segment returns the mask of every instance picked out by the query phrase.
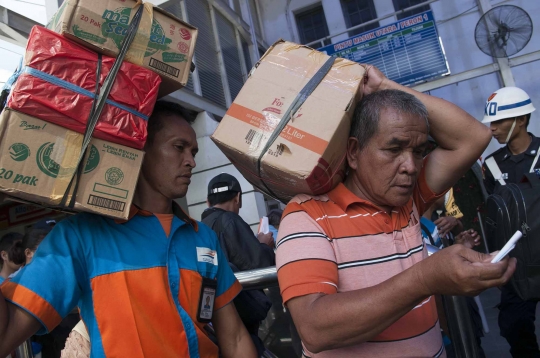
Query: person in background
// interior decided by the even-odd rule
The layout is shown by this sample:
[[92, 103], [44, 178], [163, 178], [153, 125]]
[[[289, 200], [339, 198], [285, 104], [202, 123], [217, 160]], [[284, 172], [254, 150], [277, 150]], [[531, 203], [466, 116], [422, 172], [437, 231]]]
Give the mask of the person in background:
[[[268, 267], [275, 265], [274, 241], [271, 233], [259, 233], [256, 237], [250, 226], [238, 215], [242, 204], [242, 192], [240, 184], [234, 176], [226, 173], [222, 173], [213, 178], [208, 185], [208, 191], [207, 202], [210, 207], [202, 213], [202, 222], [212, 228], [218, 237], [221, 246], [234, 272]], [[265, 319], [271, 306], [271, 302], [262, 290], [251, 290], [240, 293], [234, 300], [237, 310], [253, 341], [259, 357], [266, 351], [262, 341], [258, 336], [260, 322]]]
[[278, 236], [278, 232], [281, 220], [281, 217], [283, 213], [283, 210], [276, 209], [272, 209], [268, 214], [269, 226], [270, 232], [272, 232], [274, 243]]
[[[540, 139], [527, 130], [532, 114], [535, 110], [529, 95], [521, 89], [516, 87], [504, 87], [491, 94], [485, 105], [485, 112], [483, 123], [489, 124], [493, 138], [505, 146], [486, 157], [483, 168], [485, 188], [490, 195], [494, 193], [503, 180], [507, 183], [519, 183], [525, 174], [531, 170], [540, 168], [540, 161], [538, 157], [540, 153]], [[523, 301], [509, 284], [501, 288], [501, 298], [498, 321], [501, 335], [507, 340], [510, 346], [510, 352], [513, 357], [540, 357], [540, 352], [535, 331], [535, 324], [537, 301]], [[500, 177], [495, 178], [492, 169], [500, 173]]]
[[19, 269], [20, 269], [21, 265], [14, 262], [14, 258], [16, 261], [16, 247], [17, 243], [21, 242], [23, 235], [18, 233], [12, 232], [6, 234], [0, 238], [0, 284], [5, 281], [8, 277]]
[[259, 233], [256, 237], [251, 228], [239, 215], [242, 204], [242, 192], [240, 184], [234, 176], [226, 173], [221, 173], [212, 179], [208, 185], [207, 203], [209, 207], [202, 214], [202, 222], [214, 230], [217, 234], [223, 249], [232, 264], [240, 271], [262, 268], [275, 265], [274, 241], [271, 233]]

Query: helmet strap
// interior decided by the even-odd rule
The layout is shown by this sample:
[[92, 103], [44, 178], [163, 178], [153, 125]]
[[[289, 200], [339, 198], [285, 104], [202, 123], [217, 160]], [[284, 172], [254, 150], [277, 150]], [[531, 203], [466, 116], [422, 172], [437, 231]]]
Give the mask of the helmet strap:
[[506, 139], [505, 144], [509, 144], [508, 143], [515, 128], [517, 120], [517, 118], [516, 118], [513, 123]]

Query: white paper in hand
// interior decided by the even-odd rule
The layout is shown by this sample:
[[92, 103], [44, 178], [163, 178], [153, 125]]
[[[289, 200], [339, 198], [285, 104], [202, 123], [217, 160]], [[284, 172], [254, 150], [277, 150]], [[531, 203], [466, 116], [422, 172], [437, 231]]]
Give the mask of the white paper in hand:
[[268, 218], [267, 216], [263, 216], [261, 219], [259, 227], [259, 233], [263, 233], [265, 234], [269, 233], [270, 229], [269, 228], [269, 223]]

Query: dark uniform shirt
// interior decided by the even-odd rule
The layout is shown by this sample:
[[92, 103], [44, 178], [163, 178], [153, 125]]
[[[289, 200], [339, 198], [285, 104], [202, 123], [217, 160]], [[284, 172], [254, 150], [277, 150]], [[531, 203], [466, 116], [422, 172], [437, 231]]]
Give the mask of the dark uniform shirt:
[[[533, 134], [529, 133], [532, 138], [532, 140], [526, 151], [517, 155], [513, 155], [508, 148], [508, 145], [496, 151], [486, 158], [493, 156], [502, 173], [502, 178], [509, 183], [516, 183], [520, 182], [524, 174], [528, 173], [537, 154], [540, 149], [540, 138], [534, 136]], [[493, 175], [484, 162], [483, 168], [485, 177], [484, 180], [485, 187], [488, 193], [492, 194], [500, 184], [497, 180], [494, 179]], [[540, 168], [540, 160], [535, 164], [535, 169]]]

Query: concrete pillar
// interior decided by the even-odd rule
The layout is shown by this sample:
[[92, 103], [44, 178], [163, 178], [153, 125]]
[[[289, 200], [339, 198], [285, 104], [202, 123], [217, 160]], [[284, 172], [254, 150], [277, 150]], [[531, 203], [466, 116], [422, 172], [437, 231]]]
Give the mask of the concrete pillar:
[[[377, 16], [377, 17], [381, 17], [390, 13], [392, 13], [396, 11], [394, 8], [393, 1], [391, 0], [374, 0], [373, 2], [376, 10]], [[379, 22], [380, 26], [384, 26], [394, 22], [398, 20], [397, 19], [396, 16], [391, 16], [391, 17], [384, 19]]]
[[193, 172], [191, 183], [186, 198], [189, 215], [199, 221], [203, 212], [208, 207], [206, 201], [208, 184], [213, 177], [223, 172], [228, 173], [236, 177], [240, 183], [242, 190], [242, 201], [243, 205], [240, 211], [240, 216], [256, 231], [261, 217], [266, 215], [266, 207], [263, 195], [255, 191], [253, 187], [244, 178], [212, 141], [210, 137], [216, 128], [218, 124], [211, 116], [208, 112], [201, 112], [198, 116], [193, 126], [196, 133], [199, 147], [199, 152], [196, 158], [197, 165]]
[[[329, 32], [330, 35], [344, 31], [347, 29], [346, 22], [343, 13], [340, 0], [323, 0], [322, 3], [326, 19]], [[343, 34], [332, 38], [332, 43], [336, 43], [348, 39], [349, 37], [348, 32]]]

